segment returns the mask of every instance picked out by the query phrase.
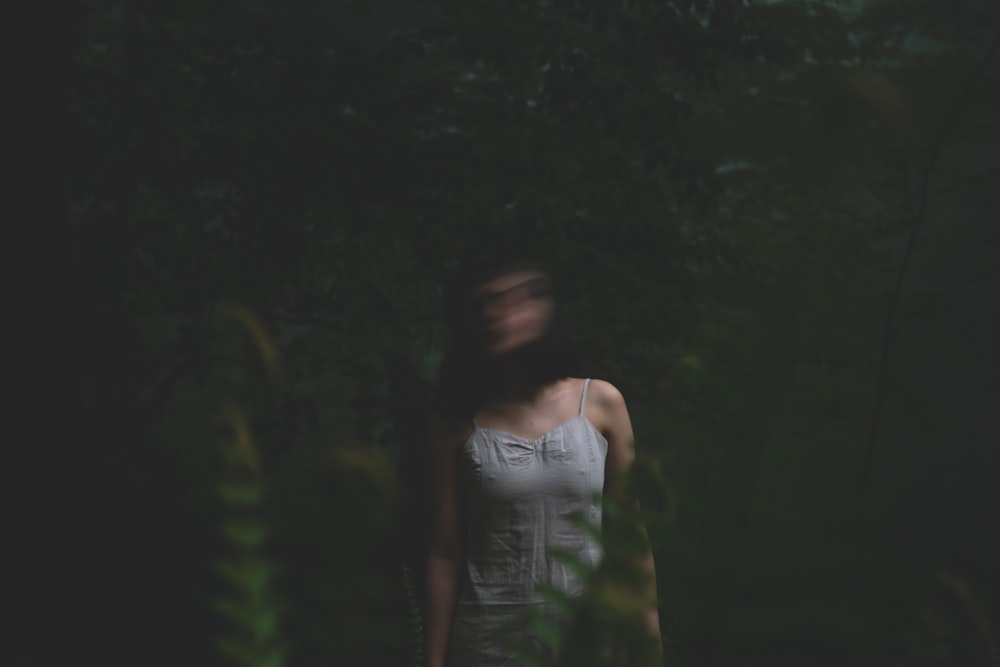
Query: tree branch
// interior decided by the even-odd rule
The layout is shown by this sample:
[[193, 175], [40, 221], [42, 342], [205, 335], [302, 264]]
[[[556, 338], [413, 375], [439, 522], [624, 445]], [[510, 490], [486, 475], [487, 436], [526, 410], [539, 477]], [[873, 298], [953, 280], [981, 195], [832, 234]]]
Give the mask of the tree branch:
[[[984, 56], [977, 65], [954, 101], [936, 142], [932, 144], [928, 162], [923, 172], [917, 194], [918, 199], [902, 260], [898, 269], [888, 305], [878, 369], [875, 401], [865, 449], [865, 456], [859, 484], [859, 507], [863, 509], [867, 495], [871, 466], [885, 401], [889, 360], [895, 331], [894, 323], [902, 289], [910, 262], [916, 239], [926, 215], [930, 182], [938, 160], [943, 151], [952, 132], [973, 91], [985, 72], [989, 63], [1000, 49], [1000, 35], [997, 35]], [[860, 520], [859, 534], [857, 540], [859, 556], [863, 562], [868, 528], [863, 512], [859, 512]]]

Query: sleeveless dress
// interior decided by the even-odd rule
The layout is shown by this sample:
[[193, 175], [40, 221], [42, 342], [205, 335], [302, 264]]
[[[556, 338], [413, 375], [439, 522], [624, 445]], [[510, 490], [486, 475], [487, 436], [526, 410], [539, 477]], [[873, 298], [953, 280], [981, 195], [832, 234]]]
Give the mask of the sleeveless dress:
[[461, 450], [460, 480], [465, 498], [466, 559], [449, 639], [449, 667], [491, 667], [520, 665], [514, 646], [525, 648], [532, 654], [545, 655], [544, 645], [532, 631], [529, 612], [556, 620], [555, 610], [536, 588], [539, 583], [552, 585], [574, 596], [582, 593], [582, 583], [572, 569], [551, 554], [551, 549], [567, 550], [589, 566], [596, 566], [601, 558], [600, 546], [577, 525], [575, 517], [580, 514], [599, 527], [601, 522], [600, 495], [603, 489], [607, 441], [583, 415], [589, 379], [583, 385], [579, 414], [532, 441], [501, 431], [477, 426]]

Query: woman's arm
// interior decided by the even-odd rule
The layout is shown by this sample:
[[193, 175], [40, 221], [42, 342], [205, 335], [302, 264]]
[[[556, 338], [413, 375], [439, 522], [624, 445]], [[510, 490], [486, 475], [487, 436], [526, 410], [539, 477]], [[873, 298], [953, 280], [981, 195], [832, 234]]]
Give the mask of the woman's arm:
[[444, 667], [447, 653], [448, 639], [457, 594], [459, 565], [462, 557], [458, 521], [458, 481], [457, 458], [459, 446], [468, 435], [467, 429], [457, 428], [432, 420], [429, 440], [431, 459], [431, 482], [434, 499], [431, 537], [427, 568], [428, 607], [426, 629], [427, 655], [427, 667]]
[[[622, 484], [635, 459], [634, 434], [624, 397], [615, 386], [605, 381], [593, 380], [591, 386], [602, 417], [601, 429], [608, 442], [606, 470], [605, 496], [625, 507], [630, 506], [638, 510], [638, 501]], [[643, 624], [655, 640], [660, 651], [660, 630], [654, 557], [651, 549], [647, 547], [639, 557], [636, 565], [646, 576], [643, 588], [639, 592], [648, 606], [642, 617]], [[645, 527], [639, 524], [638, 529], [643, 540], [648, 543]]]

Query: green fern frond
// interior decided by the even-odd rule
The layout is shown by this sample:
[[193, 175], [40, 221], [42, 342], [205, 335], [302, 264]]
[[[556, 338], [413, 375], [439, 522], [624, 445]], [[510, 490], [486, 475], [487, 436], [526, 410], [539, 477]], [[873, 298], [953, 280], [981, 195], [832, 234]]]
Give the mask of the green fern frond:
[[[215, 489], [223, 510], [219, 531], [228, 553], [226, 558], [216, 563], [216, 569], [229, 585], [231, 593], [212, 602], [214, 610], [227, 620], [231, 634], [219, 639], [216, 644], [220, 653], [239, 667], [282, 667], [286, 659], [286, 651], [281, 641], [280, 622], [282, 611], [271, 595], [273, 578], [278, 568], [265, 554], [264, 548], [271, 531], [261, 512], [266, 488], [262, 474], [258, 449], [252, 434], [247, 403], [248, 387], [239, 345], [227, 339], [230, 354], [225, 356], [219, 376], [226, 379], [220, 400], [220, 418], [231, 429], [230, 437], [219, 443], [219, 452], [223, 463], [222, 476]], [[220, 310], [220, 321], [237, 320], [246, 333], [250, 333], [269, 371], [276, 372], [276, 351], [262, 328], [248, 311], [234, 307]]]
[[228, 506], [233, 507], [257, 507], [261, 503], [264, 493], [262, 485], [254, 481], [248, 482], [224, 481], [219, 484], [217, 488], [217, 493], [222, 502]]
[[423, 647], [424, 641], [423, 622], [412, 579], [413, 573], [409, 567], [403, 566], [402, 571], [403, 589], [409, 609], [411, 630], [414, 643], [412, 667], [423, 667]]
[[260, 547], [267, 538], [269, 531], [268, 527], [261, 521], [253, 518], [247, 519], [230, 519], [221, 523], [220, 530], [227, 541], [240, 548], [251, 548]]
[[241, 667], [282, 667], [288, 654], [283, 648], [275, 647], [265, 649], [249, 646], [243, 638], [225, 638], [216, 641], [216, 648], [224, 655]]
[[258, 642], [264, 644], [272, 643], [278, 639], [279, 635], [278, 623], [280, 616], [279, 610], [274, 605], [263, 603], [251, 604], [225, 599], [215, 600], [213, 605], [216, 610], [231, 620], [237, 628], [246, 632]]
[[242, 593], [250, 600], [256, 600], [263, 599], [277, 569], [266, 560], [258, 557], [246, 557], [241, 559], [220, 561], [216, 564], [216, 569]]

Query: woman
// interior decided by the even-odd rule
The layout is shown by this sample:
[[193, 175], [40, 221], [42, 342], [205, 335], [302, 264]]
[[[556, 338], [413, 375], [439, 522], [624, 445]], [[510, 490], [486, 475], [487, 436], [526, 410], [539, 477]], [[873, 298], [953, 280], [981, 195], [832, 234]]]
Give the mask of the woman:
[[[519, 664], [511, 642], [526, 644], [531, 652], [544, 653], [542, 642], [533, 635], [529, 612], [555, 620], [555, 611], [538, 589], [539, 584], [553, 586], [575, 597], [583, 591], [579, 573], [552, 553], [552, 549], [565, 551], [592, 568], [601, 562], [601, 549], [580, 527], [576, 517], [583, 516], [599, 526], [602, 520], [601, 496], [621, 493], [617, 480], [634, 460], [633, 432], [622, 394], [609, 382], [573, 377], [575, 364], [567, 341], [558, 325], [548, 277], [534, 262], [504, 259], [482, 264], [460, 279], [450, 301], [450, 317], [456, 341], [442, 368], [439, 402], [430, 436], [435, 501], [428, 569], [427, 667], [481, 667]], [[659, 620], [654, 602], [642, 616], [650, 635], [659, 637]], [[649, 573], [647, 593], [655, 600], [652, 554], [646, 553], [638, 564]]]

